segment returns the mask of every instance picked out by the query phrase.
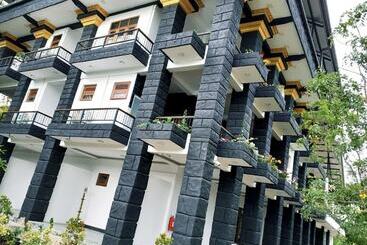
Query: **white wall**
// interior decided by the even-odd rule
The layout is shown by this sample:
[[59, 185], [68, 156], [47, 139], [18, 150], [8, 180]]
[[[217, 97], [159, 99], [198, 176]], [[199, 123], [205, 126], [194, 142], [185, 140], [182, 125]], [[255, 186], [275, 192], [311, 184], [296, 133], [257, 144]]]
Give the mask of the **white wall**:
[[212, 225], [214, 216], [215, 206], [218, 188], [218, 182], [216, 182], [212, 181], [209, 200], [208, 202], [208, 206], [206, 216], [204, 229], [203, 240], [202, 244], [209, 244], [212, 229]]
[[[130, 110], [128, 106], [130, 101], [134, 86], [137, 75], [137, 73], [122, 74], [106, 73], [101, 74], [96, 74], [87, 76], [83, 75], [76, 94], [72, 107], [73, 109], [92, 108], [120, 108], [124, 110], [129, 112]], [[130, 81], [129, 93], [126, 99], [118, 100], [110, 100], [113, 88], [115, 82], [124, 82], [126, 81]], [[97, 84], [96, 89], [92, 101], [80, 101], [80, 98], [85, 84], [86, 85], [90, 85], [93, 84]]]
[[289, 154], [287, 170], [288, 176], [288, 181], [292, 182], [293, 178], [293, 173], [294, 159], [295, 151], [291, 149], [289, 149]]
[[80, 40], [82, 32], [82, 28], [77, 29], [73, 30], [72, 29], [68, 27], [69, 28], [65, 28], [57, 30], [56, 30], [48, 40], [44, 48], [50, 48], [53, 38], [58, 35], [62, 35], [59, 45], [60, 46], [64, 48], [70, 52], [74, 52], [75, 49], [77, 44]]
[[159, 8], [155, 5], [154, 5], [124, 13], [107, 17], [105, 21], [100, 25], [97, 31], [96, 36], [97, 37], [108, 35], [110, 27], [113, 22], [125, 19], [139, 16], [139, 20], [137, 26], [140, 29], [150, 38], [154, 41], [157, 32], [159, 21]]
[[16, 145], [13, 152], [11, 157], [6, 171], [0, 186], [0, 194], [4, 194], [9, 197], [12, 203], [14, 209], [20, 210], [33, 175], [39, 155], [35, 152], [27, 151], [23, 148], [20, 148]]
[[[29, 86], [28, 90], [21, 106], [20, 111], [39, 111], [44, 113], [47, 115], [52, 116], [56, 108], [59, 101], [64, 84], [64, 81], [52, 81], [48, 82], [42, 81], [36, 81], [32, 80]], [[27, 102], [28, 93], [30, 89], [39, 89], [36, 96], [35, 101], [31, 102]]]
[[[103, 229], [105, 228], [113, 198], [117, 185], [122, 164], [122, 160], [90, 159], [92, 158], [66, 156], [63, 162], [53, 194], [51, 198], [49, 207], [46, 214], [45, 220], [52, 218], [58, 223], [64, 223], [70, 218], [76, 216], [80, 206], [82, 196], [85, 188], [88, 188], [81, 216], [87, 225]], [[103, 173], [110, 174], [107, 187], [96, 186], [96, 182], [98, 173]]]

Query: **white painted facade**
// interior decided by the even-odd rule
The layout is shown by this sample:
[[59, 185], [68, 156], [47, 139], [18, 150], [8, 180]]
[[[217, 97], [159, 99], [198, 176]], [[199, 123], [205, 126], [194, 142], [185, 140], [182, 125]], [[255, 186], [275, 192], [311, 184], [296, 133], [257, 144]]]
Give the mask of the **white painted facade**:
[[40, 154], [33, 151], [29, 151], [23, 148], [16, 145], [13, 152], [11, 157], [6, 171], [0, 186], [0, 194], [4, 194], [9, 198], [12, 203], [14, 209], [18, 212], [21, 208], [29, 186]]

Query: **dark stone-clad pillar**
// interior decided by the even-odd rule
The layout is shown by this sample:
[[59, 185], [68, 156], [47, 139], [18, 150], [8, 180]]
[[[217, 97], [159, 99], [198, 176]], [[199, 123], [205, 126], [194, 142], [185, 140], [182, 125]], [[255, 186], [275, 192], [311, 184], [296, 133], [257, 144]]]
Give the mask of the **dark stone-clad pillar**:
[[239, 167], [232, 167], [232, 171], [229, 173], [221, 171], [220, 174], [218, 190], [214, 215], [210, 243], [210, 245], [232, 245], [235, 239], [238, 216], [240, 197], [242, 186], [243, 168]]
[[258, 184], [255, 188], [251, 188], [247, 187], [246, 190], [244, 212], [243, 217], [241, 234], [240, 239], [240, 245], [257, 245], [261, 243], [263, 225], [266, 205], [265, 188], [265, 184]]
[[294, 220], [295, 216], [295, 207], [292, 205], [288, 206], [290, 207], [284, 207], [283, 210], [283, 214], [281, 232], [281, 240], [280, 244], [283, 245], [292, 245], [293, 243]]
[[204, 227], [213, 171], [213, 163], [216, 152], [220, 134], [224, 111], [225, 102], [228, 91], [230, 87], [230, 74], [232, 69], [233, 57], [236, 50], [236, 38], [242, 13], [243, 1], [239, 0], [217, 0], [216, 10], [213, 17], [212, 30], [208, 45], [208, 52], [203, 71], [202, 79], [200, 85], [194, 118], [191, 138], [184, 173], [181, 191], [179, 196], [175, 226], [173, 235], [174, 245], [201, 245]]
[[310, 233], [310, 243], [308, 244], [312, 245], [315, 245], [316, 239], [316, 222], [314, 221], [311, 222]]
[[[19, 110], [26, 95], [31, 79], [23, 75], [21, 75], [16, 88], [10, 105], [8, 109], [8, 111], [19, 111]], [[11, 143], [8, 142], [8, 138], [6, 137], [0, 136], [0, 141], [1, 149], [4, 153], [0, 157], [8, 164], [9, 161], [15, 146], [15, 144]], [[14, 51], [6, 47], [2, 47], [1, 49], [0, 47], [0, 58], [4, 58], [15, 55]], [[4, 171], [0, 171], [0, 183], [1, 183], [5, 173]], [[10, 113], [6, 115], [5, 120], [9, 119], [8, 118], [8, 117], [12, 117], [12, 113]]]
[[330, 237], [331, 235], [329, 229], [327, 232], [326, 230], [326, 235], [324, 236], [326, 236], [325, 240], [326, 240], [325, 244], [328, 245], [333, 245], [331, 244], [330, 243]]
[[295, 213], [294, 220], [293, 240], [293, 244], [296, 245], [302, 245], [302, 241], [303, 227], [303, 222], [302, 217], [300, 213]]
[[103, 245], [129, 245], [133, 244], [134, 238], [144, 196], [147, 187], [153, 155], [148, 152], [148, 145], [137, 138], [138, 125], [144, 122], [154, 119], [158, 116], [163, 116], [172, 76], [167, 69], [168, 58], [159, 49], [166, 44], [166, 34], [174, 34], [182, 31], [184, 26], [186, 15], [180, 5], [176, 4], [165, 7], [161, 10], [161, 18], [155, 43], [154, 45], [146, 79], [141, 97], [142, 101], [136, 116], [123, 166], [121, 172], [118, 185], [115, 192], [114, 200], [112, 204], [103, 241]]
[[300, 189], [306, 188], [307, 178], [307, 168], [306, 164], [303, 164], [303, 165], [299, 167], [298, 176], [298, 185]]
[[302, 241], [302, 245], [309, 245], [310, 243], [311, 226], [311, 222], [306, 220], [303, 221], [303, 226]]
[[282, 222], [283, 210], [283, 206], [284, 198], [282, 197], [277, 197], [277, 200], [268, 200], [267, 211], [265, 220], [265, 224], [263, 238], [263, 245], [280, 245], [281, 232]]
[[[60, 147], [60, 141], [46, 135], [44, 144], [34, 173], [19, 215], [20, 217], [24, 217], [28, 220], [37, 221], [43, 221], [56, 183], [58, 174], [65, 154], [66, 148]], [[76, 92], [80, 82], [81, 71], [75, 67], [71, 67], [67, 76], [60, 99], [58, 104], [57, 109], [71, 109]], [[94, 25], [84, 27], [81, 39], [86, 39], [93, 38], [95, 35], [98, 27]], [[63, 122], [55, 115], [51, 122]]]
[[315, 237], [315, 245], [325, 245], [326, 240], [326, 236], [325, 236], [326, 234], [324, 229], [323, 227], [321, 228], [316, 228]]

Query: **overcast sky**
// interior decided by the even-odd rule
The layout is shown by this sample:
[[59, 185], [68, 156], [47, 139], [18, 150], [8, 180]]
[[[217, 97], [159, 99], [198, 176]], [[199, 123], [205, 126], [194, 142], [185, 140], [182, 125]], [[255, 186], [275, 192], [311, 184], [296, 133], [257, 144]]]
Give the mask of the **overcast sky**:
[[[366, 0], [346, 0], [348, 1], [340, 0], [327, 0], [328, 5], [331, 24], [333, 28], [338, 25], [341, 16], [345, 11], [350, 9], [357, 5], [358, 4], [363, 2]], [[345, 64], [344, 65], [343, 59], [348, 52], [349, 52], [348, 47], [339, 37], [335, 41], [335, 45], [336, 51], [338, 58], [339, 67], [341, 68], [341, 72], [349, 75], [355, 77], [353, 78], [358, 79], [358, 75], [357, 77], [351, 73], [348, 72], [344, 69], [350, 70], [354, 70], [355, 72], [355, 67], [354, 69]]]

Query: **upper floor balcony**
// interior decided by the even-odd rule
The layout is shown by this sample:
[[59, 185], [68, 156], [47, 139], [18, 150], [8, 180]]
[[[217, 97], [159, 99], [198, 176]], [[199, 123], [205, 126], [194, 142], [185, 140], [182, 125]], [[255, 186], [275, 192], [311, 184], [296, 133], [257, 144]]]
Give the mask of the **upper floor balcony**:
[[55, 47], [53, 48], [48, 48], [30, 52], [26, 53], [21, 64], [19, 68], [19, 72], [28, 77], [34, 80], [51, 79], [61, 79], [66, 77], [69, 71], [70, 67], [70, 62], [71, 53], [62, 47]]
[[63, 141], [65, 145], [69, 147], [93, 156], [114, 157], [118, 158], [122, 156], [114, 154], [120, 154], [122, 148], [128, 144], [130, 134], [135, 118], [128, 113], [118, 108], [91, 108], [89, 109], [56, 110], [54, 116], [54, 122], [50, 124], [46, 133], [48, 135], [59, 140]]
[[144, 34], [140, 29], [124, 31], [90, 39], [82, 40], [77, 44], [76, 51], [71, 57], [71, 63], [85, 73], [98, 71], [102, 69], [106, 70], [129, 69], [135, 69], [144, 68], [147, 66], [153, 46], [153, 43], [146, 34]]
[[33, 142], [40, 143], [44, 141], [45, 135], [46, 130], [52, 119], [51, 117], [39, 111], [18, 111], [14, 112], [7, 112], [2, 114], [0, 125], [0, 134], [6, 137], [11, 138], [13, 142], [24, 144], [28, 142]]
[[0, 92], [9, 95], [13, 92], [8, 90], [15, 87], [16, 87], [17, 84], [21, 76], [22, 75], [18, 72], [19, 66], [21, 62], [17, 57], [11, 56], [0, 59], [0, 79], [1, 83], [0, 88]]

